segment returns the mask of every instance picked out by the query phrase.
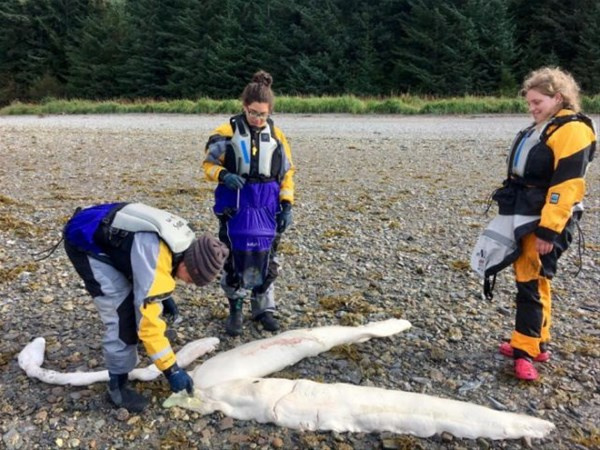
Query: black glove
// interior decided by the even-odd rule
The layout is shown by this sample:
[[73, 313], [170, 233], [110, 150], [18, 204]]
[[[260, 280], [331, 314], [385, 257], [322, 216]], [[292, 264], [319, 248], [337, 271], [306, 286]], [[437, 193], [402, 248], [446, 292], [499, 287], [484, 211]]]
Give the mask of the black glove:
[[163, 309], [162, 313], [165, 318], [167, 322], [175, 323], [179, 317], [179, 313], [178, 308], [175, 302], [172, 297], [168, 297], [168, 298], [162, 301]]
[[228, 189], [235, 190], [242, 189], [245, 183], [245, 179], [237, 174], [230, 173], [226, 173], [221, 180], [225, 185]]
[[170, 385], [172, 392], [179, 392], [185, 389], [188, 394], [192, 395], [194, 390], [193, 380], [185, 370], [181, 368], [175, 363], [174, 365], [167, 369], [163, 372], [167, 379]]
[[280, 211], [276, 215], [277, 229], [275, 230], [279, 233], [283, 233], [292, 223], [292, 206], [290, 202], [286, 201], [282, 201], [280, 205]]

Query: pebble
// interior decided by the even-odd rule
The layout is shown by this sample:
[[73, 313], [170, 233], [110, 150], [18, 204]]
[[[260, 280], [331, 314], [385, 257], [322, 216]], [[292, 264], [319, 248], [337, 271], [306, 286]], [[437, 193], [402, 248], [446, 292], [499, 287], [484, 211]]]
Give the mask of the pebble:
[[15, 428], [11, 429], [2, 436], [2, 441], [6, 446], [7, 450], [17, 450], [22, 448], [24, 444], [23, 440], [21, 436]]
[[234, 420], [230, 417], [226, 417], [220, 422], [219, 427], [219, 428], [221, 431], [226, 430], [233, 428], [234, 424]]
[[115, 418], [119, 421], [124, 422], [128, 420], [130, 416], [130, 414], [128, 410], [124, 408], [118, 408], [115, 414]]

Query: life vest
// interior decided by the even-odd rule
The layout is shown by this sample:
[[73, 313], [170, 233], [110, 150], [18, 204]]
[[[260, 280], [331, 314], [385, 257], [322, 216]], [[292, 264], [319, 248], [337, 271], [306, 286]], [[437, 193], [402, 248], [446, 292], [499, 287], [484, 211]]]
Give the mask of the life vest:
[[104, 245], [113, 245], [122, 240], [130, 233], [140, 232], [144, 231], [157, 233], [175, 254], [181, 253], [187, 249], [195, 237], [194, 233], [188, 225], [186, 220], [169, 212], [148, 206], [141, 203], [113, 203], [93, 206], [77, 211], [64, 228], [64, 237], [67, 242], [83, 251], [97, 256], [105, 253], [103, 249]]
[[[552, 117], [538, 133], [534, 124], [521, 131], [514, 140], [508, 161], [508, 178], [512, 178], [513, 182], [522, 183], [528, 186], [548, 187], [554, 172], [554, 154], [547, 144], [548, 139], [565, 124], [576, 121], [581, 121], [595, 132], [593, 120], [581, 113]], [[593, 161], [596, 143], [594, 142], [588, 156], [588, 162]]]
[[275, 138], [273, 122], [268, 118], [265, 127], [258, 131], [252, 136], [253, 132], [242, 115], [231, 117], [230, 122], [233, 130], [233, 134], [226, 148], [224, 166], [230, 172], [244, 176], [248, 179], [262, 181], [281, 180], [283, 176], [283, 148], [279, 141]]
[[189, 226], [186, 220], [169, 212], [140, 203], [131, 203], [118, 210], [114, 216], [110, 225], [111, 228], [131, 232], [140, 232], [144, 231], [157, 233], [160, 237], [167, 245], [173, 253], [181, 253], [187, 249], [195, 238], [195, 234]]
[[77, 208], [75, 212], [63, 229], [63, 237], [68, 243], [84, 252], [96, 255], [102, 254], [103, 251], [96, 241], [94, 235], [104, 219], [114, 210], [125, 205], [122, 203], [112, 203], [92, 206], [84, 208]]

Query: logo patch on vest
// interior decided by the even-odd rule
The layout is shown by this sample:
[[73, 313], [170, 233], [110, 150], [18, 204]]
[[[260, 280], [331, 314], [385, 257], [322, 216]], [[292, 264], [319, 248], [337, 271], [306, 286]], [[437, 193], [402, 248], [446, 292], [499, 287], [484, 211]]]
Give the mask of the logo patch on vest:
[[549, 202], [552, 204], [557, 204], [559, 200], [560, 196], [560, 194], [556, 193], [551, 193]]

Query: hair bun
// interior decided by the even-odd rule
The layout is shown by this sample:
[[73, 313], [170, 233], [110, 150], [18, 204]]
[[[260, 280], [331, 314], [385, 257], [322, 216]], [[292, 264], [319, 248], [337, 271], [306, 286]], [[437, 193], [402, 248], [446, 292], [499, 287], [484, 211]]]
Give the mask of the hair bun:
[[261, 84], [267, 87], [271, 87], [271, 86], [273, 82], [273, 78], [268, 72], [261, 70], [254, 74], [252, 78], [252, 82], [255, 83]]

